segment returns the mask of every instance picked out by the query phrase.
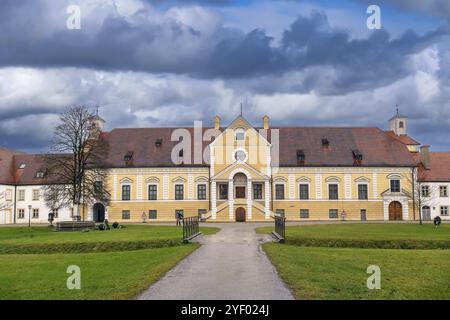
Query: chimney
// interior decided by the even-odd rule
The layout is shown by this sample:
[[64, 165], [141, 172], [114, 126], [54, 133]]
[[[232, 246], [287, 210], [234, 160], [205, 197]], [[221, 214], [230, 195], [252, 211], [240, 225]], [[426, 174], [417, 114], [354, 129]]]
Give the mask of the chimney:
[[422, 158], [422, 163], [427, 170], [430, 169], [430, 163], [429, 150], [430, 146], [429, 145], [425, 145], [420, 147], [420, 151]]
[[263, 118], [263, 128], [264, 130], [268, 130], [269, 128], [269, 118], [266, 114]]
[[220, 129], [220, 120], [221, 120], [219, 116], [216, 115], [214, 118], [214, 128], [218, 130]]

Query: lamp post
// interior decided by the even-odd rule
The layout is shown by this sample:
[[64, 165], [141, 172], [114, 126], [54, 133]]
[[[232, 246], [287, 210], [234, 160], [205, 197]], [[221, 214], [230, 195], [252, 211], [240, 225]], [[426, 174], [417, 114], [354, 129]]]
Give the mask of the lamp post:
[[28, 205], [29, 213], [29, 227], [31, 227], [31, 210], [32, 206], [30, 205]]

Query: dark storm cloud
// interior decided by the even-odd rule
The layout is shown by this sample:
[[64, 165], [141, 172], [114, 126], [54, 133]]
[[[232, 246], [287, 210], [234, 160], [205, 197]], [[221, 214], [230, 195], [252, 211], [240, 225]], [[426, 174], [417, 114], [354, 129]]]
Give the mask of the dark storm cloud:
[[[448, 29], [441, 28], [421, 36], [410, 30], [397, 39], [391, 39], [386, 31], [375, 31], [366, 39], [351, 39], [350, 33], [330, 28], [325, 14], [317, 12], [308, 17], [299, 17], [283, 34], [280, 45], [276, 45], [271, 37], [262, 30], [255, 30], [245, 34], [239, 31], [220, 27], [208, 36], [193, 27], [170, 18], [160, 23], [154, 23], [138, 15], [130, 19], [119, 15], [106, 17], [98, 28], [86, 28], [75, 31], [62, 28], [56, 29], [42, 21], [44, 31], [36, 32], [35, 28], [24, 28], [33, 15], [32, 26], [47, 18], [38, 1], [18, 9], [11, 1], [7, 1], [3, 11], [7, 18], [0, 21], [0, 29], [7, 31], [0, 35], [0, 40], [5, 43], [0, 52], [0, 66], [64, 67], [69, 66], [108, 70], [127, 70], [163, 73], [185, 74], [201, 78], [246, 78], [270, 74], [281, 74], [293, 71], [301, 71], [314, 66], [330, 66], [336, 69], [336, 78], [325, 88], [316, 87], [323, 81], [313, 74], [302, 83], [299, 90], [309, 90], [313, 87], [325, 93], [337, 93], [387, 84], [406, 75], [410, 72], [406, 57], [420, 51], [449, 33]], [[42, 12], [40, 16], [35, 17], [35, 12]], [[34, 6], [40, 10], [34, 11]]]

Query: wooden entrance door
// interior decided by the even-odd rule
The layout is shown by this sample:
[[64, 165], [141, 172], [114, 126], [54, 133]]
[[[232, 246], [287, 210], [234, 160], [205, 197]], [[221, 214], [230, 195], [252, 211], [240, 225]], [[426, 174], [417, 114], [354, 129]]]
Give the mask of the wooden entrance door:
[[424, 206], [422, 209], [422, 219], [426, 221], [430, 221], [431, 219], [431, 208], [428, 206]]
[[239, 186], [237, 186], [236, 189], [236, 199], [245, 199], [245, 187]]
[[389, 220], [402, 220], [402, 206], [400, 202], [394, 201], [395, 202], [391, 202], [389, 206]]
[[244, 208], [240, 207], [236, 209], [236, 222], [245, 222], [246, 220], [246, 212]]

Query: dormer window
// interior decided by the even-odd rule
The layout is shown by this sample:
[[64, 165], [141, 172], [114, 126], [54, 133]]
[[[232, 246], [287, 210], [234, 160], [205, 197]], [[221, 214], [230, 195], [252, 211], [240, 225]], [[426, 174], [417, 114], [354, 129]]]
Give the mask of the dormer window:
[[322, 138], [322, 146], [324, 147], [328, 147], [329, 145], [330, 144], [328, 139], [326, 138]]
[[235, 137], [237, 141], [241, 141], [245, 140], [245, 130], [242, 128], [237, 128], [235, 131]]
[[184, 152], [185, 151], [181, 150], [179, 152], [179, 156], [181, 159], [184, 155]]
[[131, 161], [133, 156], [133, 151], [129, 151], [125, 154], [124, 159], [124, 161], [127, 162]]
[[40, 171], [36, 172], [36, 178], [44, 178], [44, 172]]
[[21, 165], [20, 163], [19, 169], [25, 169], [26, 168], [26, 164], [22, 163]]
[[353, 153], [353, 155], [355, 162], [356, 165], [361, 165], [362, 159], [363, 161], [363, 156], [361, 152], [358, 150], [356, 149], [352, 151]]
[[133, 156], [133, 151], [129, 151], [125, 154], [124, 159], [125, 165], [129, 166], [130, 165], [132, 164]]
[[161, 147], [162, 146], [162, 142], [163, 142], [161, 138], [157, 139], [156, 138], [155, 145], [157, 147]]
[[297, 164], [300, 165], [304, 165], [305, 161], [305, 155], [304, 150], [297, 150], [296, 154], [297, 160]]

